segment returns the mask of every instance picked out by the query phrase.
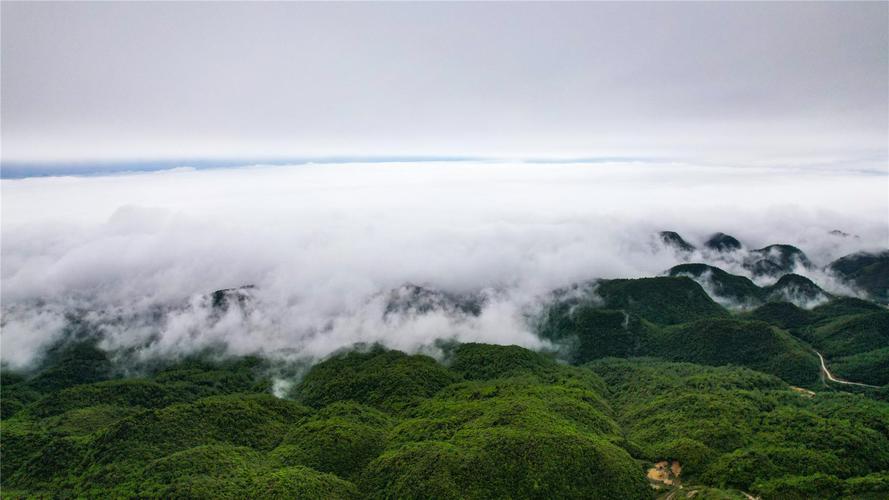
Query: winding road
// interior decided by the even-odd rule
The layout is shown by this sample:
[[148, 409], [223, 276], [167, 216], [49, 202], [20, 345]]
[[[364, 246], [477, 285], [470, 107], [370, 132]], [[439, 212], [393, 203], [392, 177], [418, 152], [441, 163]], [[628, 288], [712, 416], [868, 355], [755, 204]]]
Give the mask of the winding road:
[[874, 388], [880, 388], [880, 386], [873, 385], [855, 382], [851, 382], [834, 377], [828, 369], [825, 362], [824, 357], [817, 351], [813, 350], [820, 360], [821, 366], [821, 372], [829, 381], [842, 384], [859, 386], [863, 387]]

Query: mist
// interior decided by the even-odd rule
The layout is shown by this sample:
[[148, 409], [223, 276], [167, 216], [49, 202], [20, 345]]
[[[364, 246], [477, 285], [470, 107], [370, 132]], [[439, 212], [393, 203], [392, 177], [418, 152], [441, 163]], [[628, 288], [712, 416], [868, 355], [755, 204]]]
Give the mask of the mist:
[[[273, 358], [316, 360], [359, 342], [434, 354], [438, 340], [475, 341], [546, 348], [525, 319], [551, 290], [588, 279], [657, 276], [683, 259], [654, 236], [660, 230], [675, 230], [696, 246], [717, 230], [736, 236], [749, 250], [778, 242], [799, 246], [816, 267], [799, 271], [830, 292], [854, 293], [816, 269], [850, 252], [889, 248], [889, 201], [886, 174], [842, 170], [703, 166], [674, 163], [616, 163], [407, 162], [401, 163], [256, 166], [210, 170], [181, 169], [106, 176], [2, 179], [2, 363], [20, 369], [38, 360], [43, 350], [64, 335], [67, 314], [79, 310], [102, 335], [102, 347], [111, 351], [129, 349], [142, 358], [181, 356], [211, 348], [233, 355], [257, 354]], [[386, 314], [388, 292], [409, 283], [451, 293], [474, 293], [484, 298], [480, 315], [469, 315], [445, 308]], [[247, 307], [214, 311], [207, 298], [211, 291], [251, 285]], [[729, 257], [697, 253], [687, 258], [694, 262], [709, 262], [736, 274], [750, 274]]]

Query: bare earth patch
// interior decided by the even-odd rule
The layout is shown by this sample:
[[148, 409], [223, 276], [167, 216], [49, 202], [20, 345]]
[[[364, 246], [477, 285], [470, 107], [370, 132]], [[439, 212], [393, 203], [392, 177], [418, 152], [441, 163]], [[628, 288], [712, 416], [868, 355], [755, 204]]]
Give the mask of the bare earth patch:
[[794, 386], [790, 386], [791, 390], [792, 390], [798, 393], [807, 397], [813, 397], [817, 394], [816, 393], [810, 390], [799, 387]]
[[665, 460], [656, 463], [647, 471], [647, 477], [654, 488], [659, 489], [663, 486], [673, 486], [679, 484], [679, 478], [682, 468], [678, 461], [670, 462]]

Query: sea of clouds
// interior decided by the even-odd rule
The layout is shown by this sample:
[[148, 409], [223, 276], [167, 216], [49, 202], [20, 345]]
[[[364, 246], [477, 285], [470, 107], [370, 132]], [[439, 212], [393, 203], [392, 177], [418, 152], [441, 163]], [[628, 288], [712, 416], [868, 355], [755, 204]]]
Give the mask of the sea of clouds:
[[[179, 356], [212, 347], [231, 354], [252, 354], [313, 360], [360, 341], [416, 352], [432, 352], [438, 338], [543, 347], [526, 318], [550, 290], [586, 279], [659, 275], [680, 260], [653, 235], [660, 230], [675, 230], [697, 246], [716, 230], [732, 234], [750, 249], [776, 243], [796, 244], [818, 267], [851, 252], [889, 248], [889, 178], [884, 173], [795, 168], [741, 168], [664, 163], [575, 163], [425, 162], [263, 166], [208, 170], [178, 169], [158, 172], [76, 177], [41, 177], [2, 180], [2, 260], [0, 266], [2, 313], [0, 357], [7, 367], [26, 368], [65, 333], [66, 317], [74, 312], [95, 326], [108, 350], [133, 349], [140, 357]], [[409, 282], [455, 293], [480, 293], [487, 298], [480, 316], [462, 315], [440, 309], [426, 314], [385, 314], [386, 292]], [[213, 311], [207, 296], [211, 291], [251, 284], [249, 307]], [[711, 261], [731, 272], [748, 275], [737, 260], [698, 253], [690, 261]], [[850, 292], [818, 269], [801, 271], [829, 291]]]

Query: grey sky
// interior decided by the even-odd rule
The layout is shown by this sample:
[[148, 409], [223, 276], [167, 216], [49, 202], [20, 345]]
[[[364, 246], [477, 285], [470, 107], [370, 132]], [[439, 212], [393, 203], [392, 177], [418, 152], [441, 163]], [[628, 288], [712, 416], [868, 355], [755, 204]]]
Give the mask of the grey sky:
[[835, 162], [885, 169], [889, 128], [889, 3], [841, 3], [421, 4], [217, 3], [2, 3], [2, 142], [4, 162], [185, 158], [253, 158], [322, 155], [475, 155], [512, 158], [617, 156], [664, 157], [706, 162], [810, 165]]

